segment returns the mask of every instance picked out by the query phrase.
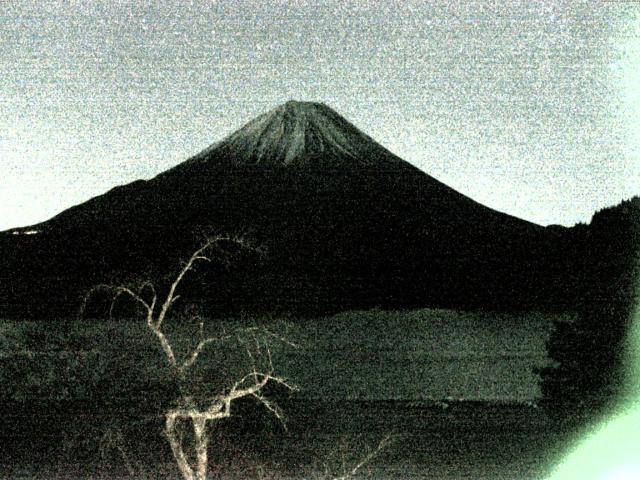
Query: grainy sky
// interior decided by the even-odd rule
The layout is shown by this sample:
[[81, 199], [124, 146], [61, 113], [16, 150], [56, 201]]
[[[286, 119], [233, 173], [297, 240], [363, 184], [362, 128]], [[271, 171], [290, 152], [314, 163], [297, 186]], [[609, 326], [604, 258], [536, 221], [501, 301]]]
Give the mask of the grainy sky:
[[3, 0], [0, 4], [0, 229], [35, 223], [113, 187], [140, 178], [150, 178], [218, 140], [258, 114], [290, 99], [324, 101], [395, 153], [454, 188], [491, 207], [542, 224], [588, 221], [593, 211], [640, 192], [640, 3], [629, 1], [368, 1], [352, 2], [216, 1], [61, 1]]

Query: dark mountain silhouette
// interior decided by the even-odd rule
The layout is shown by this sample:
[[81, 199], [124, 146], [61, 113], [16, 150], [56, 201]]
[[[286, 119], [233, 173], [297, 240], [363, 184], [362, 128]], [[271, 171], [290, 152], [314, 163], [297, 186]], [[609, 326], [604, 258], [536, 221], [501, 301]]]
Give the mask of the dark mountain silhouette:
[[582, 281], [566, 273], [571, 268], [569, 228], [539, 226], [490, 209], [450, 188], [389, 152], [330, 108], [318, 103], [288, 102], [254, 120], [201, 153], [150, 180], [132, 182], [69, 209], [41, 224], [0, 234], [0, 315], [13, 317], [66, 315], [77, 310], [82, 293], [97, 282], [137, 275], [161, 278], [191, 251], [202, 231], [231, 232], [245, 231], [269, 251], [264, 260], [245, 258], [229, 270], [212, 267], [191, 285], [192, 299], [204, 298], [221, 313], [239, 311], [315, 313], [367, 307], [400, 308], [431, 306], [459, 308], [563, 310], [571, 306], [573, 284]]

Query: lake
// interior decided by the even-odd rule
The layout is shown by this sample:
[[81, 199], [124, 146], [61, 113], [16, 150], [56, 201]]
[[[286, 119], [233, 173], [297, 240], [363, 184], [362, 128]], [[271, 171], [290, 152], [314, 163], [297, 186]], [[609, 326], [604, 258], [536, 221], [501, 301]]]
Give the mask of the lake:
[[[366, 311], [272, 325], [297, 343], [299, 348], [275, 345], [272, 352], [275, 368], [301, 388], [291, 396], [276, 395], [288, 419], [288, 432], [252, 402], [239, 404], [236, 416], [211, 428], [211, 478], [273, 478], [329, 478], [354, 465], [388, 435], [391, 442], [357, 473], [374, 478], [484, 479], [540, 479], [562, 450], [567, 436], [535, 403], [540, 394], [534, 369], [550, 364], [544, 345], [555, 317], [531, 312], [525, 315], [458, 312], [443, 310], [421, 310], [404, 312]], [[145, 414], [145, 408], [158, 404], [158, 392], [146, 386], [163, 370], [162, 358], [141, 321], [85, 321], [7, 323], [0, 324], [0, 375], [5, 386], [2, 422], [2, 477], [13, 478], [127, 478], [133, 463], [151, 479], [177, 476], [162, 430], [162, 418]], [[236, 357], [222, 349], [201, 360], [214, 364]]]

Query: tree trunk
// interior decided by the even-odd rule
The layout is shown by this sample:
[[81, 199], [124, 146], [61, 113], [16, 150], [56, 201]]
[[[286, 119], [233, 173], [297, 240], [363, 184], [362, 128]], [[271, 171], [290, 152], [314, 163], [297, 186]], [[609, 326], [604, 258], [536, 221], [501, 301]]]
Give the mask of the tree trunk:
[[[208, 467], [208, 439], [206, 429], [207, 416], [203, 413], [195, 412], [191, 412], [187, 415], [181, 415], [174, 410], [166, 415], [166, 425], [165, 432], [180, 472], [184, 480], [206, 480]], [[191, 419], [194, 433], [195, 455], [195, 471], [193, 466], [189, 462], [185, 453], [181, 440], [176, 431], [177, 422], [180, 418]]]
[[194, 416], [192, 418], [195, 437], [195, 446], [197, 462], [196, 475], [196, 480], [206, 480], [206, 477], [208, 465], [208, 439], [206, 431], [206, 418], [203, 416]]
[[182, 444], [176, 432], [176, 423], [178, 416], [173, 413], [166, 414], [166, 426], [165, 433], [169, 442], [173, 455], [176, 461], [181, 474], [185, 480], [196, 480], [193, 470], [189, 463], [183, 450]]

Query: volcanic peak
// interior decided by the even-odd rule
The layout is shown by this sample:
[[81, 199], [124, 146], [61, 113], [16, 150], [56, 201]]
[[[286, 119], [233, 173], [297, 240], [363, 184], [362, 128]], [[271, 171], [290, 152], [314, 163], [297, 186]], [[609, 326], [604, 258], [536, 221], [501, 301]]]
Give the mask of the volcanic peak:
[[338, 167], [347, 164], [362, 164], [397, 163], [402, 161], [325, 104], [290, 100], [259, 116], [245, 125], [222, 141], [210, 147], [194, 158], [194, 160], [205, 161], [216, 153], [223, 153], [224, 157], [233, 159], [233, 164], [240, 165], [287, 166], [293, 165], [320, 164], [324, 166]]

